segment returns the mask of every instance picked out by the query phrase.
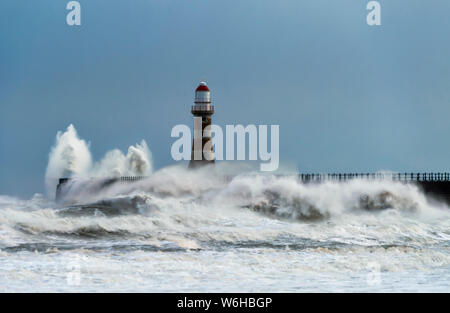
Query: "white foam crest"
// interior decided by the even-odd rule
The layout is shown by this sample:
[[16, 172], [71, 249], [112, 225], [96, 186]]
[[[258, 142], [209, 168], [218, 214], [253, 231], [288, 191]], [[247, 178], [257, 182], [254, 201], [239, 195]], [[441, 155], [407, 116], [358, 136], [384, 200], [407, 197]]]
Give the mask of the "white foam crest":
[[293, 218], [307, 217], [315, 213], [325, 216], [338, 216], [344, 213], [363, 211], [378, 211], [393, 209], [403, 212], [416, 212], [432, 218], [435, 214], [437, 218], [448, 213], [445, 205], [438, 203], [430, 203], [416, 185], [387, 181], [352, 180], [347, 182], [326, 182], [318, 184], [304, 184], [295, 176], [285, 176], [279, 177], [271, 175], [238, 175], [214, 198], [217, 203], [230, 201], [236, 205], [260, 204], [277, 207], [273, 210], [274, 215], [287, 216]]
[[64, 133], [59, 130], [56, 136], [56, 141], [49, 155], [49, 160], [46, 171], [46, 185], [48, 193], [52, 197], [54, 194], [58, 178], [67, 176], [68, 175], [82, 176], [87, 175], [92, 165], [92, 161], [91, 154], [89, 150], [89, 144], [85, 141], [79, 138], [75, 127], [71, 124]]
[[47, 192], [50, 198], [54, 198], [57, 183], [59, 178], [68, 177], [76, 177], [80, 178], [99, 177], [138, 176], [147, 176], [151, 174], [153, 170], [152, 165], [152, 156], [147, 144], [144, 140], [134, 146], [130, 146], [126, 155], [117, 149], [109, 151], [100, 162], [93, 163], [91, 154], [89, 148], [90, 144], [79, 137], [74, 126], [70, 124], [66, 131], [57, 133], [55, 145], [52, 147], [46, 172], [46, 182]]
[[64, 187], [64, 203], [88, 203], [113, 198], [120, 195], [132, 195], [141, 192], [145, 192], [154, 195], [169, 197], [182, 198], [187, 197], [196, 198], [204, 196], [214, 192], [225, 185], [225, 177], [212, 168], [206, 168], [193, 171], [179, 165], [174, 166], [168, 166], [153, 173], [144, 179], [132, 182], [108, 184], [104, 185], [105, 179], [75, 179], [67, 183]]
[[152, 171], [152, 159], [150, 151], [145, 141], [143, 139], [141, 143], [134, 146], [130, 146], [126, 155], [121, 152], [120, 150], [116, 149], [107, 152], [103, 159], [95, 164], [91, 172], [92, 175], [96, 177], [109, 177], [132, 176], [148, 176]]

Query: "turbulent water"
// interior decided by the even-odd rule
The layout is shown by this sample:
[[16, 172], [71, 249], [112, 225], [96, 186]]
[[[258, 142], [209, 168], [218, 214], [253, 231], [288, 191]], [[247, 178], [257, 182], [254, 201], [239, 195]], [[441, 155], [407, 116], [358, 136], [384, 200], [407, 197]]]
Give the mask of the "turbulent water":
[[[87, 292], [128, 291], [167, 292], [216, 292], [393, 291], [417, 291], [450, 292], [450, 209], [445, 205], [425, 198], [417, 187], [393, 182], [355, 180], [344, 183], [303, 184], [294, 176], [279, 176], [251, 173], [229, 174], [229, 170], [218, 166], [190, 172], [181, 166], [168, 167], [152, 173], [150, 155], [145, 142], [130, 148], [126, 155], [118, 151], [108, 154], [102, 162], [92, 163], [88, 145], [77, 136], [74, 128], [69, 127], [68, 132], [58, 134], [57, 141], [51, 153], [47, 174], [47, 184], [53, 189], [52, 175], [62, 175], [69, 170], [76, 179], [67, 186], [65, 201], [57, 204], [48, 197], [38, 194], [27, 200], [0, 195], [0, 291], [38, 292], [53, 291]], [[149, 178], [133, 183], [120, 183], [98, 188], [98, 181], [82, 179], [80, 174], [102, 173], [105, 169], [116, 169], [117, 174], [145, 174]]]
[[156, 172], [146, 180], [135, 183], [112, 186], [100, 193], [79, 193], [80, 199], [71, 198], [71, 204], [58, 205], [37, 194], [30, 201], [0, 196], [0, 291], [252, 291], [450, 291], [450, 210], [447, 206], [428, 202], [415, 186], [383, 182], [354, 181], [347, 183], [327, 183], [319, 185], [303, 185], [294, 177], [281, 177], [246, 174], [230, 177], [209, 170], [190, 172], [177, 166]]

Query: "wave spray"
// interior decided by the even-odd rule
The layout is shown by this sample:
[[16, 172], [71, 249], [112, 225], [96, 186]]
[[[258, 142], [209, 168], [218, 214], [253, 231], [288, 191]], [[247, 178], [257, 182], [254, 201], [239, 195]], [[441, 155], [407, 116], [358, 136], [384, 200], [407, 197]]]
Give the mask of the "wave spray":
[[89, 151], [90, 144], [79, 137], [74, 126], [70, 124], [65, 132], [58, 131], [55, 144], [51, 150], [45, 177], [47, 193], [49, 197], [53, 198], [55, 193], [56, 186], [58, 178], [67, 177], [75, 177], [79, 178], [100, 177], [137, 176], [149, 176], [153, 170], [151, 153], [144, 139], [138, 144], [129, 147], [126, 155], [121, 151], [117, 149], [112, 150], [106, 153], [102, 160], [94, 163], [90, 150]]

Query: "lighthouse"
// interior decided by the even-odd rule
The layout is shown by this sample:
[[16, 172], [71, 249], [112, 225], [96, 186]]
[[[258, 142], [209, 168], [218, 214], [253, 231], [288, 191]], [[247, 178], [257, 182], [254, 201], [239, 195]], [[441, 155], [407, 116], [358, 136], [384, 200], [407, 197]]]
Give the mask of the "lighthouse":
[[195, 97], [194, 104], [191, 108], [191, 112], [194, 117], [194, 134], [192, 147], [191, 158], [189, 165], [190, 168], [195, 168], [202, 165], [211, 164], [215, 162], [212, 142], [211, 137], [211, 124], [212, 116], [214, 113], [214, 106], [211, 105], [211, 98], [210, 91], [206, 83], [202, 80], [195, 91]]

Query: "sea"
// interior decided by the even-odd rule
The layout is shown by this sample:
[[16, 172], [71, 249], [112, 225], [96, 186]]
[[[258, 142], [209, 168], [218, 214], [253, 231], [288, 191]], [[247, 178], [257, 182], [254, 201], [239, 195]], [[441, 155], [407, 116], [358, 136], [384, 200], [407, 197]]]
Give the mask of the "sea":
[[305, 184], [298, 179], [298, 175], [275, 175], [247, 172], [227, 175], [209, 168], [190, 171], [181, 166], [170, 166], [154, 172], [141, 181], [113, 184], [105, 187], [97, 180], [76, 178], [68, 184], [61, 201], [54, 201], [54, 195], [38, 194], [25, 199], [4, 195], [0, 196], [0, 292], [450, 292], [450, 210], [448, 205], [426, 197], [416, 185], [387, 181], [352, 180], [345, 182], [326, 182], [319, 184]]

